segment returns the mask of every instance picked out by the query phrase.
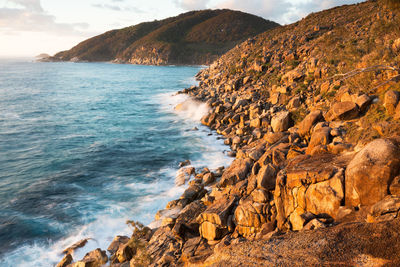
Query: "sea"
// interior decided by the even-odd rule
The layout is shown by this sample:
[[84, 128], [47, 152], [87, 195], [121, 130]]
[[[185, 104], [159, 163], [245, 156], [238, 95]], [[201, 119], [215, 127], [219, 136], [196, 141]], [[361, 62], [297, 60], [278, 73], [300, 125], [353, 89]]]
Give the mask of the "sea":
[[[229, 165], [233, 159], [227, 156], [227, 148], [216, 134], [200, 124], [200, 118], [209, 111], [206, 105], [188, 100], [187, 96], [175, 92], [196, 84], [195, 76], [202, 66], [146, 66], [103, 63], [41, 63], [23, 59], [1, 60], [0, 61], [0, 266], [55, 266], [63, 257], [62, 250], [81, 239], [90, 238], [86, 246], [74, 253], [74, 260], [79, 260], [88, 252], [97, 248], [106, 249], [116, 235], [130, 235], [132, 231], [126, 222], [131, 219], [147, 225], [152, 222], [157, 211], [164, 208], [168, 201], [179, 198], [186, 186], [175, 186], [175, 178], [181, 161], [190, 160], [192, 165], [198, 169], [205, 167], [212, 169]], [[185, 101], [191, 104], [184, 110], [176, 111], [173, 107]]]

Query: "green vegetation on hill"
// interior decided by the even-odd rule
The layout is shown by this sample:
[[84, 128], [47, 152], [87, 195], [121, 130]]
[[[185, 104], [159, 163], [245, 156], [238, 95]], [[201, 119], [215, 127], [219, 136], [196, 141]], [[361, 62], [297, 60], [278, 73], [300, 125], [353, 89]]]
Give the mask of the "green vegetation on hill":
[[89, 39], [82, 42], [70, 50], [57, 53], [51, 60], [72, 61], [105, 61], [128, 62], [136, 64], [208, 64], [243, 40], [280, 25], [256, 16], [237, 11], [225, 10], [213, 10], [193, 11], [159, 21], [148, 22], [117, 30], [113, 30]]

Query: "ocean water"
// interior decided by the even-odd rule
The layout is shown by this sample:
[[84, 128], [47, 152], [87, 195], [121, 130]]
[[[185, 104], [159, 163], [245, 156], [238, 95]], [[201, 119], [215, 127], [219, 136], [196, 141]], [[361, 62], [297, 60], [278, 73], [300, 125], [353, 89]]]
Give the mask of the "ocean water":
[[194, 84], [194, 75], [199, 71], [199, 67], [170, 66], [166, 67], [123, 65], [100, 63], [37, 63], [25, 61], [0, 61], [0, 266], [54, 266], [62, 257], [61, 250], [83, 238], [92, 238], [85, 247], [75, 252], [74, 259], [80, 259], [87, 252], [98, 247], [105, 249], [117, 234], [129, 235], [131, 231], [126, 224], [126, 220], [138, 220], [146, 224], [152, 221], [157, 210], [164, 208], [167, 201], [177, 198], [186, 188], [175, 186], [174, 181], [179, 162], [188, 159], [198, 168], [206, 166], [213, 168], [228, 165], [232, 160], [225, 155], [223, 142], [198, 122], [207, 109], [204, 105], [191, 104], [189, 109], [179, 112], [174, 110], [175, 105], [186, 100], [186, 96], [173, 94], [177, 91]]

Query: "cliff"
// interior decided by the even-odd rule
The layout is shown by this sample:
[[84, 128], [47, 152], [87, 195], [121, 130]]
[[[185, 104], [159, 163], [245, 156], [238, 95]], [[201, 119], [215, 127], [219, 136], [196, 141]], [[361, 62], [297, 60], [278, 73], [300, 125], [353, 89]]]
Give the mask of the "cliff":
[[[318, 266], [400, 266], [399, 248], [400, 178], [400, 40], [400, 9], [393, 10], [379, 1], [368, 1], [360, 4], [343, 6], [313, 14], [293, 24], [273, 29], [241, 43], [197, 75], [200, 85], [180, 91], [210, 105], [210, 112], [201, 122], [224, 136], [226, 144], [230, 145], [236, 158], [229, 168], [214, 170], [198, 170], [180, 199], [172, 201], [156, 216], [161, 226], [152, 230], [139, 226], [131, 237], [123, 241], [117, 237], [114, 243], [120, 244], [111, 259], [112, 264], [129, 264], [133, 266]], [[193, 170], [189, 167], [183, 167], [190, 179]]]
[[84, 61], [88, 62], [99, 61], [111, 61], [136, 64], [164, 65], [169, 64], [208, 64], [243, 40], [280, 25], [256, 16], [237, 11], [227, 10], [204, 10], [202, 11], [193, 11], [159, 21], [147, 22], [118, 30], [113, 30], [82, 42], [70, 50], [57, 53], [51, 60], [56, 61]]

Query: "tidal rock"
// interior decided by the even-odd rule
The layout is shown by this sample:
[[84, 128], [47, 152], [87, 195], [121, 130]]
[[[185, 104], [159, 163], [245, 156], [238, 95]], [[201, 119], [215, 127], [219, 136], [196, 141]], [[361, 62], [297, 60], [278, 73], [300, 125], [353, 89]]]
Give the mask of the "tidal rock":
[[56, 266], [57, 267], [66, 267], [70, 264], [72, 263], [73, 259], [73, 258], [70, 253], [66, 254], [63, 258]]
[[63, 253], [67, 254], [68, 253], [73, 253], [76, 249], [84, 247], [87, 243], [90, 238], [86, 238], [84, 239], [83, 239], [75, 243], [69, 247], [63, 250]]
[[76, 267], [100, 267], [107, 263], [108, 259], [106, 252], [102, 250], [99, 248], [96, 249], [86, 254], [82, 260], [77, 262], [72, 266]]
[[130, 238], [126, 236], [116, 236], [113, 240], [112, 242], [107, 249], [110, 253], [112, 255], [116, 252], [121, 244], [126, 244], [129, 240]]
[[394, 177], [398, 176], [400, 169], [400, 150], [397, 143], [393, 140], [387, 139], [378, 139], [371, 142], [360, 151], [357, 154], [351, 161], [347, 167], [346, 172], [346, 180], [345, 184], [346, 192], [346, 205], [354, 207], [360, 205], [372, 205], [383, 199], [388, 193], [388, 189]]
[[195, 168], [193, 167], [183, 167], [179, 169], [176, 175], [175, 182], [176, 185], [179, 186], [184, 184], [190, 179], [192, 175], [195, 175]]

